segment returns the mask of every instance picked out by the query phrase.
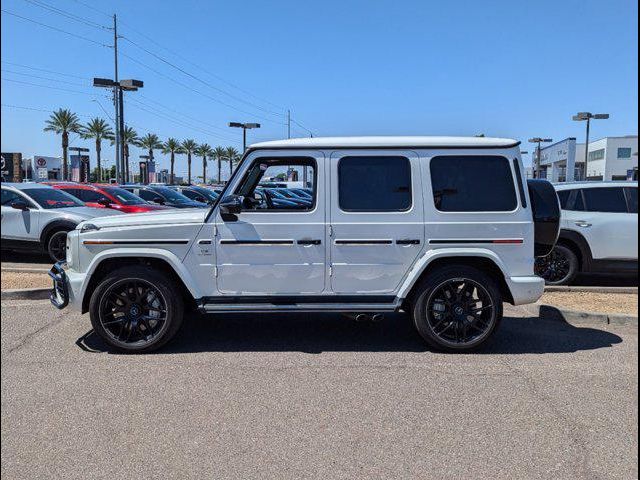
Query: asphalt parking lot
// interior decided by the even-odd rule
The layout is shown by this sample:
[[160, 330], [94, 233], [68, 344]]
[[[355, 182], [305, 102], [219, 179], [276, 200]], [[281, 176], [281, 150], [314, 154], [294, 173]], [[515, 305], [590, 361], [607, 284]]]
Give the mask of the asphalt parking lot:
[[446, 355], [427, 351], [403, 315], [392, 315], [380, 324], [359, 324], [337, 315], [192, 317], [172, 346], [153, 355], [131, 356], [106, 353], [104, 344], [90, 331], [89, 320], [69, 311], [55, 312], [46, 301], [15, 301], [2, 301], [2, 478], [21, 478], [417, 478], [637, 478], [637, 347], [637, 325], [570, 325], [563, 321], [522, 316], [521, 310], [510, 309], [494, 342], [484, 351], [471, 355]]

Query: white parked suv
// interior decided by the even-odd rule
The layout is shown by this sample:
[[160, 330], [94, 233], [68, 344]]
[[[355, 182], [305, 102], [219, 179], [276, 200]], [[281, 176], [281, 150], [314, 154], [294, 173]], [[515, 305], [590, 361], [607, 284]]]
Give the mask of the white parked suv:
[[64, 260], [66, 255], [66, 240], [67, 232], [74, 229], [81, 222], [98, 216], [117, 215], [121, 213], [111, 210], [86, 207], [83, 202], [63, 191], [44, 185], [33, 183], [1, 183], [1, 224], [2, 250], [30, 251], [47, 253], [54, 262]]
[[[545, 181], [525, 182], [518, 141], [504, 139], [443, 137], [363, 137], [298, 139], [257, 144], [250, 147], [216, 204], [207, 209], [187, 209], [84, 221], [69, 237], [66, 265], [53, 266], [52, 303], [60, 308], [71, 302], [80, 312], [89, 312], [94, 329], [112, 348], [132, 352], [148, 352], [166, 343], [179, 329], [187, 305], [206, 313], [251, 312], [346, 312], [369, 316], [404, 310], [411, 315], [420, 334], [434, 347], [449, 351], [466, 351], [482, 345], [496, 329], [502, 317], [503, 301], [518, 305], [537, 301], [543, 291], [545, 281], [534, 275], [534, 254], [546, 255], [556, 242], [559, 226], [559, 203], [552, 185]], [[276, 177], [287, 171], [307, 186], [313, 200], [301, 203], [266, 204], [264, 195], [255, 195], [262, 178]]]
[[535, 272], [552, 285], [563, 285], [570, 284], [580, 272], [628, 274], [638, 274], [638, 182], [583, 182], [557, 184], [556, 187], [562, 208], [560, 239], [550, 255], [537, 259]]

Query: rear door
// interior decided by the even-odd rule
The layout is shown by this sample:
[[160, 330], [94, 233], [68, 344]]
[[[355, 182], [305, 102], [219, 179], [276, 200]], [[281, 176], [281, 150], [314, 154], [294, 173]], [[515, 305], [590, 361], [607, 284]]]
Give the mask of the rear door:
[[397, 290], [403, 277], [415, 261], [424, 244], [424, 219], [421, 178], [417, 154], [411, 151], [376, 151], [359, 150], [332, 152], [330, 160], [330, 181], [331, 187], [330, 210], [330, 273], [332, 291], [339, 294], [391, 294]]

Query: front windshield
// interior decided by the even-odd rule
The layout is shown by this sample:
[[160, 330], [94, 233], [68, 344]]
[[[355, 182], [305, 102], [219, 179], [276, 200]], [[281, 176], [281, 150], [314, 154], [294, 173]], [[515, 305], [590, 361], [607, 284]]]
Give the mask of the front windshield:
[[178, 192], [171, 189], [167, 187], [154, 187], [152, 190], [163, 196], [169, 202], [178, 204], [185, 203], [192, 203], [192, 200]]
[[144, 205], [149, 203], [132, 193], [122, 188], [116, 187], [105, 187], [104, 190], [106, 193], [116, 198], [120, 204], [125, 205]]
[[51, 209], [75, 207], [81, 207], [85, 204], [75, 197], [61, 190], [52, 188], [28, 188], [21, 191], [28, 196], [44, 209]]

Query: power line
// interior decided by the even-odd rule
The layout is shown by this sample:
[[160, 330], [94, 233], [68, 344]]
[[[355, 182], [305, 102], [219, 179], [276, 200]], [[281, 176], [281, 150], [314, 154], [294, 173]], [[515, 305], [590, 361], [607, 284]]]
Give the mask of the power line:
[[65, 73], [50, 70], [21, 64], [6, 61], [2, 60], [1, 63], [28, 69], [49, 73], [75, 78], [86, 80], [90, 80], [90, 77], [86, 77]]
[[215, 102], [223, 105], [227, 107], [265, 121], [274, 123], [280, 125], [284, 125], [284, 123], [278, 122], [270, 118], [264, 117], [238, 108], [192, 87], [163, 73], [132, 57], [120, 51], [121, 55], [130, 60], [144, 67], [158, 75], [167, 79], [195, 93], [203, 96]]
[[71, 0], [89, 9], [106, 16], [112, 19], [112, 15], [96, 8], [91, 5], [84, 2], [80, 0]]
[[232, 83], [220, 76], [191, 61], [174, 51], [162, 45], [149, 36], [136, 29], [129, 24], [123, 21], [120, 21], [132, 31], [138, 35], [146, 39], [158, 47], [168, 52], [178, 58], [225, 84], [266, 104], [268, 104], [280, 110], [284, 110], [284, 107], [280, 106], [261, 97], [257, 96], [246, 90]]
[[29, 82], [22, 81], [11, 79], [3, 78], [0, 80], [4, 81], [21, 84], [56, 90], [58, 90], [77, 94], [81, 94], [93, 96], [98, 96], [94, 93], [85, 92], [74, 90], [56, 87], [45, 85], [37, 84]]
[[279, 112], [275, 112], [233, 95], [215, 86], [178, 66], [126, 37], [122, 37], [122, 38], [149, 55], [177, 70], [187, 76], [212, 89], [237, 101], [253, 107], [266, 113], [277, 116], [283, 116], [283, 114]]
[[62, 16], [89, 26], [95, 28], [103, 30], [110, 30], [109, 28], [97, 23], [62, 10], [38, 0], [23, 0], [26, 2]]
[[[2, 103], [1, 106], [4, 107], [18, 109], [28, 110], [33, 111], [37, 111], [47, 113], [54, 113], [55, 111], [53, 110], [43, 109], [18, 105], [8, 104]], [[76, 114], [76, 115], [84, 117], [91, 118], [92, 116], [91, 115], [83, 114]]]
[[95, 40], [55, 27], [17, 14], [4, 9], [0, 9], [4, 13], [21, 19], [58, 32], [63, 33], [82, 40], [107, 48], [111, 48], [111, 46], [107, 45]]
[[12, 70], [4, 69], [0, 69], [2, 72], [14, 74], [28, 77], [52, 81], [59, 83], [83, 87], [88, 85], [75, 82], [70, 82], [53, 78], [40, 76], [29, 73], [25, 73], [17, 72]]

